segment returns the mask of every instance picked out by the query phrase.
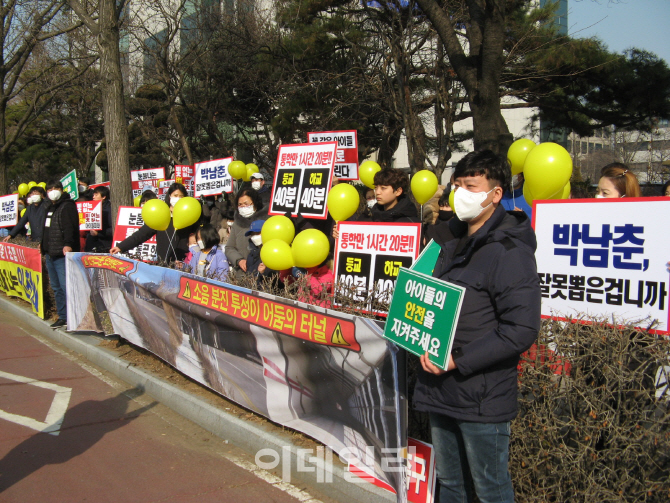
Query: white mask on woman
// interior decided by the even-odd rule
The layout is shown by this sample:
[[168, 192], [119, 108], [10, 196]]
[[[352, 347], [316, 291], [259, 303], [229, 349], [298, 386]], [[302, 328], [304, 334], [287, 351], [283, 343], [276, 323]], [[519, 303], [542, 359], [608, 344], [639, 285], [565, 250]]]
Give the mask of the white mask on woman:
[[40, 202], [42, 198], [41, 199], [41, 195], [37, 194], [35, 194], [27, 198], [27, 203], [30, 204], [35, 204]]
[[173, 207], [178, 203], [181, 198], [182, 197], [170, 197], [170, 203], [171, 207]]
[[255, 212], [255, 211], [253, 206], [244, 206], [242, 207], [238, 207], [238, 211], [241, 217], [246, 218], [250, 218]]

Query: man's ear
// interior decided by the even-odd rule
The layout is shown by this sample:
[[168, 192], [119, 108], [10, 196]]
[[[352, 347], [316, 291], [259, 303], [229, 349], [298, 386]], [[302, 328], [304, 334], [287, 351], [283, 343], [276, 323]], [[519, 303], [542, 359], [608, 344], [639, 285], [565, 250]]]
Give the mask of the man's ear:
[[499, 204], [504, 194], [504, 190], [500, 186], [496, 185], [494, 188], [493, 197], [493, 201], [491, 201], [495, 204]]
[[399, 198], [403, 193], [403, 189], [402, 187], [398, 187], [398, 188], [394, 190], [394, 194], [396, 198]]

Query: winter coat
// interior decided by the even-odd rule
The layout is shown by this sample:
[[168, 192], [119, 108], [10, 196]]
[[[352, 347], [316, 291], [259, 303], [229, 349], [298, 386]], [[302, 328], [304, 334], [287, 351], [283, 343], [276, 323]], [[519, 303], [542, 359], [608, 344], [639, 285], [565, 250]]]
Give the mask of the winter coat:
[[113, 240], [112, 213], [111, 201], [105, 199], [102, 203], [102, 229], [94, 236], [89, 232], [86, 237], [85, 247], [85, 251], [90, 252], [102, 252], [107, 253], [111, 249]]
[[455, 212], [440, 210], [438, 216], [438, 218], [434, 224], [425, 226], [424, 234], [426, 245], [432, 240], [439, 244], [445, 243], [454, 237], [450, 229], [449, 222], [455, 215]]
[[517, 412], [517, 365], [520, 357], [535, 341], [540, 327], [540, 289], [535, 260], [536, 239], [527, 216], [521, 212], [507, 212], [500, 205], [481, 228], [471, 236], [467, 238], [467, 224], [454, 217], [449, 223], [455, 238], [443, 244], [433, 275], [440, 279], [466, 287], [455, 336], [452, 353], [457, 368], [439, 376], [420, 370], [414, 396], [414, 407], [419, 410], [438, 413], [458, 420], [487, 423], [503, 422], [513, 419]]
[[505, 192], [501, 201], [501, 205], [508, 211], [515, 211], [515, 207], [520, 209], [527, 215], [532, 218], [532, 210], [531, 206], [527, 203], [523, 195], [523, 183], [522, 186], [519, 188], [510, 192], [509, 190]]
[[412, 202], [408, 197], [400, 197], [396, 205], [392, 208], [388, 210], [384, 210], [383, 206], [377, 203], [371, 209], [372, 216], [370, 221], [375, 222], [400, 223], [419, 223], [420, 221], [415, 205]]
[[196, 233], [198, 227], [197, 223], [185, 228], [180, 229], [175, 231], [171, 218], [168, 228], [164, 231], [156, 231], [145, 224], [138, 230], [117, 245], [122, 252], [126, 252], [149, 240], [152, 236], [156, 235], [156, 240], [157, 244], [156, 249], [158, 259], [168, 262], [179, 261], [184, 260], [189, 251], [189, 236]]
[[207, 264], [203, 276], [209, 278], [219, 281], [226, 281], [229, 269], [228, 261], [220, 246], [215, 246], [206, 254], [196, 246], [191, 246], [191, 257], [188, 264], [190, 273], [198, 275], [198, 265], [201, 260], [205, 260]]
[[243, 218], [236, 209], [234, 219], [234, 223], [230, 230], [230, 234], [226, 243], [225, 252], [231, 266], [236, 268], [239, 261], [247, 258], [249, 251], [249, 240], [245, 233], [250, 229], [252, 221], [259, 220], [266, 220], [268, 217], [268, 207], [263, 207], [255, 212], [250, 218]]
[[9, 235], [13, 238], [17, 236], [25, 227], [28, 222], [30, 224], [31, 234], [31, 240], [37, 242], [41, 242], [42, 235], [47, 206], [49, 206], [49, 201], [43, 199], [40, 203], [28, 205], [24, 214], [20, 219], [15, 227], [12, 228]]
[[63, 249], [66, 246], [70, 247], [74, 252], [80, 252], [79, 229], [79, 216], [76, 205], [68, 193], [63, 192], [60, 198], [54, 202], [50, 201], [46, 202], [47, 206], [45, 209], [45, 218], [38, 224], [43, 230], [41, 241], [41, 253], [56, 258], [64, 258]]

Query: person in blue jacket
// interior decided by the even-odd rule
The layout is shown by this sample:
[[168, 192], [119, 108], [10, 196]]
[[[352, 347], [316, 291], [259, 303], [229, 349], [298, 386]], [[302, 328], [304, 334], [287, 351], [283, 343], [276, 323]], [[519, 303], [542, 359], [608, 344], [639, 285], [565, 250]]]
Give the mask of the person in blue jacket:
[[519, 173], [518, 175], [513, 175], [510, 184], [511, 190], [506, 189], [501, 202], [502, 206], [508, 211], [522, 211], [532, 218], [532, 209], [525, 199], [523, 195], [524, 177], [523, 173]]
[[511, 174], [507, 159], [488, 150], [469, 153], [456, 165], [454, 203], [456, 216], [448, 222], [454, 238], [441, 244], [442, 249], [434, 269], [434, 277], [466, 287], [452, 348], [445, 371], [431, 363], [426, 352], [422, 357], [414, 398], [414, 408], [429, 413], [440, 492], [440, 502], [473, 501], [472, 488], [481, 502], [513, 502], [514, 494], [508, 466], [510, 425], [517, 412], [517, 366], [520, 356], [535, 342], [540, 326], [540, 307], [541, 295], [535, 260], [536, 239], [527, 214], [517, 211], [507, 212], [500, 203]]
[[190, 273], [221, 281], [225, 281], [228, 275], [229, 267], [228, 261], [219, 244], [220, 238], [216, 229], [210, 224], [205, 224], [196, 231], [197, 246], [193, 245], [190, 249], [192, 255], [188, 264]]

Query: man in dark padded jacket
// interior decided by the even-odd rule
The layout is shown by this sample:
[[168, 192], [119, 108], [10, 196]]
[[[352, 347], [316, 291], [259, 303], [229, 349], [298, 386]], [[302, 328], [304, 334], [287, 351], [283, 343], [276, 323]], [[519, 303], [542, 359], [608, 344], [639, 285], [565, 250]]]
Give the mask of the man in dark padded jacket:
[[47, 185], [46, 190], [49, 201], [46, 211], [40, 249], [45, 258], [50, 284], [54, 293], [58, 315], [58, 320], [51, 325], [52, 329], [67, 325], [67, 317], [65, 253], [80, 251], [79, 226], [79, 217], [76, 205], [68, 193], [64, 192], [62, 184], [59, 180], [52, 180]]
[[402, 171], [397, 169], [385, 168], [375, 174], [374, 180], [375, 186], [375, 196], [377, 203], [371, 209], [371, 221], [376, 222], [399, 223], [405, 222], [416, 223], [420, 221], [418, 216], [416, 207], [412, 202], [408, 196], [409, 183], [407, 174]]
[[423, 355], [414, 397], [414, 408], [429, 412], [440, 491], [440, 502], [473, 501], [472, 488], [482, 502], [513, 502], [514, 495], [508, 464], [510, 423], [517, 413], [517, 367], [519, 356], [534, 343], [540, 326], [540, 289], [534, 256], [536, 239], [527, 216], [521, 212], [507, 212], [500, 203], [511, 176], [509, 165], [504, 157], [487, 150], [468, 154], [456, 165], [454, 204], [457, 217], [449, 220], [454, 239], [443, 243], [433, 276], [466, 288], [452, 350], [446, 371], [439, 369], [428, 360], [427, 353]]

